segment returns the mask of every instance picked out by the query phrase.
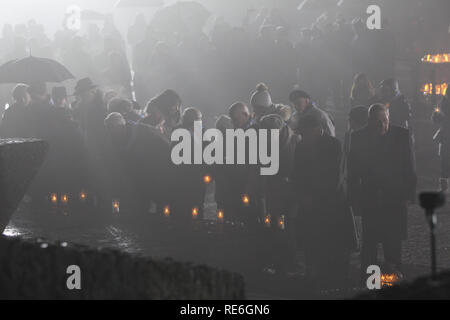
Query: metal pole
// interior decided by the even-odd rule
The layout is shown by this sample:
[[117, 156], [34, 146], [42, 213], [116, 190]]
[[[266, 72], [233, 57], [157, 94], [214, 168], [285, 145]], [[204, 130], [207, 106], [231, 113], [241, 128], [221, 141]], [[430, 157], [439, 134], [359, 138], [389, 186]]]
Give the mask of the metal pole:
[[434, 210], [427, 210], [427, 214], [429, 219], [430, 229], [430, 234], [431, 254], [431, 270], [432, 280], [436, 280], [437, 269], [436, 256], [436, 246], [435, 231], [436, 217], [433, 211]]
[[435, 235], [435, 231], [434, 227], [432, 227], [431, 232], [431, 259], [432, 259], [431, 263], [432, 275], [432, 279], [435, 280], [436, 278], [436, 254]]

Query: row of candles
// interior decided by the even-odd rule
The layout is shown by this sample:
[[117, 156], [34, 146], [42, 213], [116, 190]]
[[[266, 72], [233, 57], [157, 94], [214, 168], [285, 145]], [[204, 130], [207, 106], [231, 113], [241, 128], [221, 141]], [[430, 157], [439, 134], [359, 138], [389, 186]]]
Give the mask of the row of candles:
[[[285, 217], [286, 216], [282, 215], [278, 218], [277, 224], [280, 229], [283, 230], [285, 229]], [[267, 227], [271, 227], [272, 223], [272, 218], [270, 214], [269, 214], [264, 217], [264, 225]], [[225, 217], [224, 212], [224, 210], [220, 209], [218, 209], [217, 214], [217, 219], [219, 222], [223, 222]], [[250, 197], [247, 195], [243, 195], [241, 200], [244, 206], [249, 206], [250, 204]], [[199, 210], [198, 207], [193, 207], [191, 211], [192, 217], [193, 219], [197, 219], [199, 214]], [[169, 217], [171, 213], [170, 208], [169, 206], [165, 206], [163, 210], [163, 212], [164, 216]]]
[[[67, 205], [69, 201], [69, 195], [65, 193], [61, 194], [59, 198], [57, 193], [51, 193], [50, 196], [50, 202], [55, 205], [57, 205], [59, 200], [60, 204]], [[87, 194], [85, 193], [87, 192], [81, 191], [79, 195], [79, 200], [83, 202], [87, 199]]]
[[[120, 201], [117, 199], [112, 199], [112, 211], [115, 215], [120, 213]], [[59, 197], [57, 193], [50, 193], [50, 202], [57, 206]], [[277, 223], [280, 229], [285, 230], [285, 219], [284, 215], [281, 215], [278, 220]], [[60, 201], [63, 205], [67, 205], [69, 201], [69, 194], [62, 194], [60, 197]], [[270, 214], [269, 214], [264, 217], [264, 222], [265, 226], [270, 227], [272, 224], [272, 218]], [[219, 222], [223, 222], [225, 217], [224, 212], [221, 208], [217, 212], [217, 219]], [[244, 194], [241, 199], [244, 206], [250, 206], [250, 198], [248, 195]], [[197, 219], [199, 215], [199, 207], [193, 207], [191, 213], [193, 219]], [[86, 201], [87, 197], [87, 193], [83, 190], [79, 194], [79, 200], [82, 202]], [[163, 209], [164, 216], [169, 217], [171, 212], [169, 206], [165, 206]], [[208, 184], [212, 182], [212, 177], [206, 174], [203, 178], [204, 183]]]

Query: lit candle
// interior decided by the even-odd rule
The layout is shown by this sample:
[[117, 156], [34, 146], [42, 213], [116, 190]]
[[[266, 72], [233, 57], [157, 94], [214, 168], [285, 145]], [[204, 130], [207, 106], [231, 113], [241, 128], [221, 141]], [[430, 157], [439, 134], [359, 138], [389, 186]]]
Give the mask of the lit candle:
[[87, 194], [82, 190], [79, 195], [80, 200], [84, 202], [86, 199], [87, 198]]
[[218, 210], [217, 214], [217, 218], [219, 222], [223, 222], [224, 218], [224, 214], [223, 210]]
[[61, 197], [61, 201], [63, 204], [67, 204], [68, 202], [68, 196], [67, 194], [63, 194]]
[[120, 211], [120, 204], [119, 200], [115, 199], [112, 202], [112, 209], [113, 213], [117, 213], [117, 215]]
[[193, 208], [192, 209], [192, 216], [195, 220], [198, 216], [198, 209], [199, 208], [195, 207]]
[[245, 206], [249, 205], [250, 201], [249, 196], [247, 195], [243, 195], [242, 197], [242, 201]]
[[169, 206], [165, 206], [163, 210], [164, 216], [168, 217], [169, 215], [170, 217], [170, 208]]
[[278, 223], [278, 225], [281, 230], [285, 230], [285, 216], [283, 215], [282, 214], [279, 218]]
[[271, 225], [271, 218], [270, 214], [268, 215], [264, 218], [264, 223], [266, 227], [270, 227]]
[[53, 204], [57, 204], [58, 200], [57, 194], [56, 193], [52, 193], [50, 197], [50, 200]]
[[209, 184], [212, 180], [211, 176], [207, 175], [206, 174], [203, 178], [203, 180], [205, 184]]

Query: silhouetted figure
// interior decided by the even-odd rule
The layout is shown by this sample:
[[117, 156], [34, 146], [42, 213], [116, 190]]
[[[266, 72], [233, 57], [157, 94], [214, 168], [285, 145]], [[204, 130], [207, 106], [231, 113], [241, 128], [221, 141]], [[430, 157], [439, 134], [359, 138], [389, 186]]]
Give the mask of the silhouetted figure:
[[[261, 118], [260, 123], [260, 128], [270, 130], [274, 129], [279, 130], [279, 151], [279, 169], [277, 174], [270, 176], [261, 176], [259, 170], [254, 172], [256, 185], [256, 200], [261, 201], [259, 218], [261, 223], [265, 225], [267, 232], [264, 236], [264, 247], [267, 248], [267, 261], [270, 267], [274, 267], [277, 272], [284, 272], [293, 268], [295, 260], [295, 249], [294, 242], [296, 197], [292, 187], [291, 179], [291, 174], [294, 167], [294, 156], [298, 138], [279, 115], [270, 114]], [[274, 147], [268, 142], [268, 150]]]
[[168, 89], [163, 92], [149, 101], [147, 105], [146, 110], [148, 114], [147, 118], [143, 120], [143, 122], [151, 125], [159, 127], [169, 141], [173, 129], [180, 124], [181, 116], [181, 98], [174, 90]]
[[380, 104], [374, 104], [369, 110], [369, 118], [368, 125], [362, 129], [352, 134], [348, 166], [348, 173], [349, 197], [354, 210], [362, 214], [363, 238], [363, 244], [361, 258], [361, 274], [365, 276], [367, 267], [377, 263], [377, 244], [382, 243], [387, 268], [386, 272], [401, 272], [401, 258], [402, 240], [407, 239], [407, 203], [415, 199], [416, 178], [414, 152], [412, 146], [409, 130], [390, 124], [389, 118], [389, 109]]
[[317, 119], [325, 133], [330, 136], [335, 136], [335, 127], [333, 122], [330, 117], [327, 113], [316, 106], [312, 101], [309, 95], [305, 91], [299, 90], [295, 90], [291, 92], [289, 98], [290, 102], [295, 111], [290, 121], [290, 127], [296, 132], [301, 131], [300, 124], [304, 122], [301, 120], [307, 116], [311, 115]]
[[347, 166], [348, 158], [350, 150], [351, 142], [351, 137], [353, 133], [361, 129], [367, 125], [368, 121], [368, 108], [364, 106], [356, 106], [351, 109], [349, 113], [348, 122], [348, 129], [345, 134], [343, 146], [343, 159], [341, 167], [342, 169], [342, 175], [343, 185], [347, 193], [347, 180], [348, 176], [347, 171]]
[[380, 85], [381, 96], [379, 97], [379, 101], [387, 105], [389, 109], [389, 120], [392, 125], [394, 125], [405, 128], [409, 128], [409, 123], [411, 116], [411, 108], [409, 104], [401, 93], [399, 89], [399, 85], [398, 80], [391, 78], [382, 81]]
[[110, 180], [113, 184], [112, 189], [113, 196], [117, 196], [120, 200], [122, 209], [133, 217], [147, 214], [152, 200], [160, 210], [168, 204], [173, 193], [172, 187], [173, 183], [170, 168], [171, 163], [169, 142], [154, 128], [148, 125], [131, 122], [127, 122], [120, 113], [113, 112], [107, 116], [104, 122], [106, 127], [111, 145], [111, 157], [109, 162], [112, 169]]
[[353, 80], [353, 84], [351, 89], [350, 98], [350, 103], [351, 107], [364, 106], [367, 108], [371, 106], [372, 104], [376, 102], [375, 90], [367, 76], [364, 74], [356, 74]]
[[[212, 173], [214, 178], [215, 186], [215, 191], [214, 195], [217, 206], [218, 211], [221, 210], [224, 214], [223, 220], [228, 221], [232, 221], [233, 213], [232, 211], [225, 214], [225, 209], [227, 206], [227, 200], [229, 195], [230, 189], [230, 184], [228, 172], [229, 172], [229, 166], [217, 164], [212, 166]], [[223, 163], [226, 163], [226, 129], [233, 129], [233, 124], [231, 118], [225, 115], [221, 115], [217, 120], [215, 126], [223, 135], [224, 139], [223, 150], [224, 150], [223, 155]]]
[[439, 153], [441, 165], [440, 180], [439, 178], [441, 192], [447, 192], [449, 188], [450, 168], [450, 102], [449, 91], [448, 88], [446, 94], [443, 98], [439, 105], [438, 109], [433, 112], [432, 119], [435, 124], [439, 126], [438, 131], [434, 134], [434, 139], [439, 145]]
[[[295, 198], [298, 202], [299, 209], [296, 224], [300, 248], [304, 248], [307, 273], [319, 288], [335, 288], [344, 286], [348, 276], [349, 253], [355, 246], [355, 240], [353, 218], [350, 210], [345, 200], [340, 183], [340, 167], [342, 150], [339, 140], [326, 134], [318, 118], [313, 115], [309, 115], [301, 119], [300, 132], [302, 139], [297, 145], [295, 153], [295, 164], [292, 176], [295, 189]], [[334, 273], [330, 273], [330, 266], [333, 266]], [[334, 276], [339, 273], [339, 277]]]
[[0, 126], [0, 138], [27, 138], [32, 136], [32, 133], [30, 129], [30, 123], [29, 119], [30, 113], [29, 106], [31, 102], [31, 97], [28, 91], [29, 86], [24, 84], [18, 84], [13, 88], [12, 94], [13, 102], [5, 112]]
[[[204, 165], [198, 165], [182, 164], [177, 166], [172, 166], [173, 174], [177, 177], [177, 181], [173, 188], [173, 192], [177, 195], [173, 200], [172, 211], [177, 217], [183, 219], [190, 218], [196, 209], [195, 218], [199, 219], [203, 218], [203, 210], [206, 187], [204, 180], [205, 175], [212, 175], [208, 172], [209, 168]], [[191, 157], [193, 157], [195, 148], [201, 145], [203, 149], [203, 129], [200, 136], [194, 132], [194, 122], [202, 122], [202, 113], [197, 108], [186, 108], [183, 113], [180, 125], [174, 129], [183, 129], [189, 131], [191, 136]]]
[[65, 87], [63, 86], [53, 87], [51, 96], [52, 102], [53, 107], [54, 105], [54, 112], [59, 114], [60, 117], [68, 119], [73, 120], [72, 110], [70, 109], [70, 105], [68, 101], [67, 91]]
[[143, 118], [133, 109], [133, 105], [132, 102], [126, 99], [120, 98], [113, 98], [108, 104], [108, 112], [111, 113], [116, 112], [121, 114], [127, 122], [128, 121], [137, 122], [141, 120]]

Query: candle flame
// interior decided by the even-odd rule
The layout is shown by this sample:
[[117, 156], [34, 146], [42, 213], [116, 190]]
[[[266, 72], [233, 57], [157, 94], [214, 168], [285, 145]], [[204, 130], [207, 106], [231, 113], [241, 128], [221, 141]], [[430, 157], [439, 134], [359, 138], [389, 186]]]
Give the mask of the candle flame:
[[282, 214], [279, 218], [278, 224], [281, 230], [284, 230], [285, 228], [285, 216], [283, 215]]
[[58, 198], [56, 194], [54, 193], [52, 193], [50, 198], [52, 203], [56, 203], [58, 202]]
[[219, 219], [220, 221], [224, 219], [224, 214], [223, 210], [219, 210], [217, 214], [218, 221]]
[[163, 212], [165, 216], [169, 216], [170, 214], [170, 210], [169, 206], [165, 206]]
[[61, 196], [61, 202], [63, 203], [67, 203], [68, 202], [68, 198], [67, 194], [65, 194]]
[[242, 197], [242, 201], [244, 205], [248, 205], [250, 201], [250, 199], [248, 195], [243, 195]]
[[79, 197], [80, 195], [80, 200], [85, 200], [87, 196], [85, 192], [83, 191], [81, 191]]
[[197, 217], [199, 212], [198, 213], [198, 209], [199, 208], [196, 207], [192, 208], [192, 214], [193, 218], [196, 218]]
[[204, 176], [203, 180], [205, 184], [209, 184], [212, 180], [211, 176], [207, 175], [205, 176]]
[[268, 215], [264, 218], [264, 224], [268, 227], [272, 226], [271, 225], [271, 217], [272, 216]]

